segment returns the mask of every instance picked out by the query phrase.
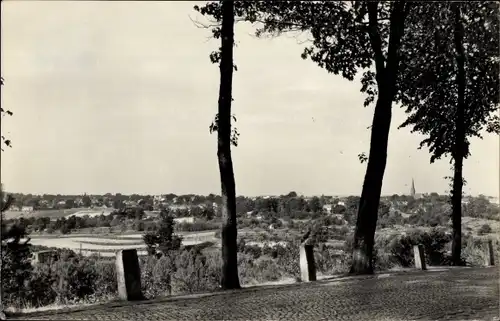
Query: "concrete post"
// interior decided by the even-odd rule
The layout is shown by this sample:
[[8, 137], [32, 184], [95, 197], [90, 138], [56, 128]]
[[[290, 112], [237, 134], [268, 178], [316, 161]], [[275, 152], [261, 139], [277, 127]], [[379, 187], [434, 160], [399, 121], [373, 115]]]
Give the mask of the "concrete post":
[[120, 299], [129, 301], [138, 300], [143, 300], [144, 298], [141, 291], [140, 268], [136, 249], [129, 249], [125, 250], [121, 250], [116, 252], [116, 270], [118, 289], [118, 294]]
[[425, 255], [424, 249], [423, 245], [420, 244], [418, 245], [413, 246], [414, 256], [415, 264], [415, 268], [418, 269], [422, 270], [426, 270]]
[[494, 266], [495, 264], [495, 257], [494, 252], [493, 243], [491, 239], [490, 238], [487, 242], [486, 247], [486, 252], [485, 265], [488, 266]]
[[303, 282], [307, 282], [316, 281], [316, 270], [314, 256], [314, 245], [307, 241], [300, 245], [300, 265], [301, 279]]

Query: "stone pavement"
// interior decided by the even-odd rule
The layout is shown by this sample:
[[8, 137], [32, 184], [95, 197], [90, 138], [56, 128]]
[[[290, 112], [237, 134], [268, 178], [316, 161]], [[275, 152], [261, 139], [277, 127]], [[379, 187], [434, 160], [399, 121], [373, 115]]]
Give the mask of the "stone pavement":
[[460, 268], [408, 273], [383, 274], [369, 277], [353, 277], [284, 286], [258, 287], [241, 290], [187, 298], [174, 298], [135, 303], [127, 302], [122, 303], [118, 302], [85, 308], [79, 311], [47, 312], [18, 316], [18, 319], [55, 320], [220, 320], [360, 320], [376, 321], [381, 320], [499, 320], [499, 277], [498, 268]]

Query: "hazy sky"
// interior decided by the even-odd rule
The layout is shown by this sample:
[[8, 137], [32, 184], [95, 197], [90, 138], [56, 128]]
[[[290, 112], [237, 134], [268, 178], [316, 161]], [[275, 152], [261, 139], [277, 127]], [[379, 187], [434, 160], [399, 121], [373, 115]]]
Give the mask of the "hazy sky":
[[[8, 191], [46, 193], [219, 193], [220, 187], [216, 151], [216, 136], [209, 134], [208, 127], [217, 109], [219, 75], [217, 66], [210, 63], [209, 53], [220, 45], [214, 40], [209, 40], [210, 31], [195, 27], [189, 17], [204, 21], [192, 8], [195, 2], [124, 2], [2, 1], [1, 72], [6, 81], [2, 89], [2, 106], [14, 111], [14, 117], [3, 118], [1, 131], [12, 139], [14, 147], [1, 154], [1, 180]], [[373, 107], [364, 108], [359, 81], [351, 82], [322, 70], [313, 63], [299, 58], [304, 46], [290, 36], [274, 39], [256, 39], [250, 25], [238, 25], [236, 29], [237, 44], [235, 58], [238, 69], [234, 76], [234, 109], [241, 143], [233, 152], [237, 193], [246, 195], [281, 194], [294, 190], [303, 194], [360, 194], [366, 166], [358, 162], [357, 154], [368, 151]], [[428, 150], [416, 150], [421, 137], [396, 127], [404, 120], [404, 112], [395, 106], [382, 194], [407, 193], [413, 176], [418, 192], [446, 192], [449, 183], [443, 178], [451, 173], [447, 159], [430, 165]], [[499, 195], [499, 140], [497, 136], [486, 136], [484, 140], [473, 139], [472, 155], [465, 163], [466, 193]]]

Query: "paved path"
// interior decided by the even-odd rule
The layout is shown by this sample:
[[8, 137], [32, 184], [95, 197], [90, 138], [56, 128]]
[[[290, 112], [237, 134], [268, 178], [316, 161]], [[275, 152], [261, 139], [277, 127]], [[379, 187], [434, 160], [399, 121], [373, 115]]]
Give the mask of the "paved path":
[[71, 312], [24, 315], [21, 319], [54, 320], [220, 320], [355, 320], [368, 320], [372, 321], [385, 320], [499, 320], [499, 279], [498, 268], [480, 268], [474, 269], [458, 268], [445, 271], [433, 271], [387, 275], [366, 278], [346, 278], [337, 280], [285, 286], [246, 289], [235, 292], [228, 292], [207, 296], [135, 303], [114, 303]]

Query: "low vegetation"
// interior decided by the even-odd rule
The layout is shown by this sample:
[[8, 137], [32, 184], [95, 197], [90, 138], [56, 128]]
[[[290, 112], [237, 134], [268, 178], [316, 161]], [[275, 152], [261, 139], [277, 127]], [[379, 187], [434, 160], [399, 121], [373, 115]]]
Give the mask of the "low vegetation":
[[[358, 198], [350, 197], [341, 201], [324, 197], [307, 199], [293, 194], [276, 198], [238, 198], [238, 268], [241, 284], [248, 285], [285, 280], [299, 280], [299, 244], [304, 232], [310, 231], [310, 237], [316, 241], [315, 257], [318, 274], [329, 275], [347, 272], [351, 259], [349, 255], [352, 245], [353, 226], [356, 215]], [[189, 212], [180, 214], [173, 210], [164, 210], [151, 219], [136, 211], [118, 211], [109, 216], [60, 218], [53, 220], [39, 217], [4, 221], [5, 225], [22, 234], [50, 228], [66, 234], [83, 231], [87, 226], [116, 225], [116, 232], [129, 231], [140, 232], [144, 238], [111, 234], [105, 235], [106, 239], [119, 239], [129, 244], [144, 245], [149, 255], [140, 257], [143, 293], [149, 298], [179, 294], [212, 291], [219, 288], [221, 262], [220, 251], [212, 239], [202, 243], [191, 245], [178, 234], [188, 232], [216, 230], [215, 236], [220, 238], [220, 215], [199, 215], [191, 222], [175, 223], [174, 217], [189, 216]], [[6, 306], [19, 309], [45, 306], [92, 303], [112, 300], [117, 296], [114, 258], [93, 254], [86, 257], [67, 249], [55, 249], [58, 260], [45, 263], [30, 264], [29, 253], [49, 249], [41, 246], [22, 245], [20, 241], [10, 248], [3, 243], [2, 248], [3, 254], [4, 302]], [[444, 197], [431, 195], [417, 200], [396, 196], [386, 198], [380, 206], [374, 265], [380, 271], [413, 266], [413, 245], [424, 244], [427, 265], [448, 265], [450, 244], [449, 208]], [[474, 197], [463, 207], [470, 220], [476, 223], [476, 227], [465, 229], [462, 255], [467, 265], [483, 265], [485, 261], [485, 240], [498, 222], [498, 206]], [[103, 244], [95, 233], [82, 242], [88, 245], [103, 245], [115, 247], [116, 243], [109, 240]], [[96, 252], [115, 252], [112, 248]], [[478, 214], [471, 209], [477, 210], [484, 214]], [[494, 242], [499, 255], [498, 243]]]

